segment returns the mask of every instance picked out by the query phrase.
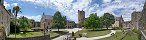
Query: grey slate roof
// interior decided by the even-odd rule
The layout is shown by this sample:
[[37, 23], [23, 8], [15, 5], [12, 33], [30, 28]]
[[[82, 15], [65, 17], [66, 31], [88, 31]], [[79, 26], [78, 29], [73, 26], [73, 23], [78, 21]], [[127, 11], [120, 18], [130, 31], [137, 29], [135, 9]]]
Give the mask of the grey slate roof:
[[43, 18], [46, 19], [52, 19], [54, 18], [50, 15], [43, 15]]

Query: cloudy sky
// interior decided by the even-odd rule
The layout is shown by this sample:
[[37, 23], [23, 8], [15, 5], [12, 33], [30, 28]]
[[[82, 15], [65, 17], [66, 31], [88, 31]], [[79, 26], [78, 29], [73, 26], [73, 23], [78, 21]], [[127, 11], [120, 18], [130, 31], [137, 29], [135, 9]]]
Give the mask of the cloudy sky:
[[79, 10], [83, 10], [85, 11], [85, 15], [87, 15], [84, 17], [88, 17], [91, 13], [97, 13], [98, 16], [102, 16], [104, 13], [108, 12], [112, 14], [117, 17], [121, 16], [122, 15], [125, 21], [127, 21], [131, 20], [131, 16], [130, 16], [133, 11], [141, 11], [143, 8], [145, 0], [5, 0], [4, 3], [4, 4], [7, 10], [8, 9], [12, 9], [13, 6], [15, 6], [19, 5], [22, 9], [20, 10], [23, 12], [18, 15], [21, 16], [25, 16], [29, 18], [29, 19], [33, 19], [37, 21], [40, 21], [41, 16], [43, 13], [43, 12], [47, 15], [55, 15], [53, 14], [57, 11], [59, 11], [63, 14], [61, 15], [67, 16], [67, 19], [70, 20], [77, 22], [78, 22], [77, 19], [78, 19], [77, 16], [77, 11]]

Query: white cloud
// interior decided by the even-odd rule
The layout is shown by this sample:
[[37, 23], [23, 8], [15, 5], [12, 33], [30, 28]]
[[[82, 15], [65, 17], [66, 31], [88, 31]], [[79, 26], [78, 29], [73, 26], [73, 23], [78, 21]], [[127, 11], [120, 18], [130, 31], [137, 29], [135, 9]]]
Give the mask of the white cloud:
[[[93, 0], [77, 0], [77, 1], [73, 3], [74, 0], [19, 0], [21, 1], [30, 2], [40, 6], [50, 7], [53, 8], [51, 7], [55, 8], [55, 9], [60, 11], [63, 15], [68, 16], [66, 17], [70, 20], [74, 20], [73, 21], [77, 22], [77, 11], [80, 10], [84, 10], [86, 13], [89, 13], [93, 11], [91, 10], [97, 7], [97, 4], [94, 6], [90, 8], [89, 4], [90, 5], [92, 1]], [[51, 6], [48, 6], [49, 5]], [[90, 14], [88, 14], [88, 15], [89, 15]]]
[[4, 3], [5, 8], [10, 7], [10, 3], [9, 5], [5, 0]]
[[[123, 8], [123, 10], [118, 10], [121, 11], [120, 13], [122, 13], [122, 15], [126, 21], [131, 19], [131, 16], [128, 15], [131, 15], [132, 12], [136, 10], [137, 11], [140, 11], [144, 8], [142, 7], [145, 0], [139, 0], [141, 1], [137, 0], [116, 0], [112, 2], [111, 1], [113, 0], [103, 0], [104, 4], [98, 5], [100, 4], [94, 3], [95, 4], [92, 3], [91, 5], [92, 0], [77, 0], [76, 2], [72, 2], [75, 0], [18, 0], [21, 1], [33, 3], [36, 5], [48, 7], [61, 11], [62, 14], [66, 16], [68, 16], [66, 17], [70, 20], [74, 20], [73, 21], [77, 22], [77, 11], [80, 10], [84, 10], [86, 14], [86, 18], [87, 17], [92, 13], [97, 12], [98, 17], [99, 16], [101, 16], [106, 12], [108, 12], [116, 16], [121, 16], [119, 15], [115, 15], [117, 14], [112, 11], [117, 11], [118, 9]], [[133, 10], [134, 8], [135, 10]]]
[[34, 19], [36, 21], [40, 22], [41, 18], [41, 15], [34, 16], [26, 15], [18, 14], [18, 17], [23, 16], [27, 17], [29, 19]]
[[103, 0], [104, 3], [108, 3], [112, 1], [113, 0]]
[[[144, 1], [144, 0], [139, 1], [137, 0], [132, 1], [134, 0], [115, 0], [115, 1], [108, 3], [102, 4], [103, 7], [105, 7], [101, 10], [97, 10], [97, 13], [99, 13], [99, 15], [102, 15], [106, 12], [108, 12], [116, 16], [116, 17], [119, 16], [118, 17], [122, 15], [123, 17], [125, 22], [126, 21], [130, 21], [131, 19], [131, 13], [134, 11], [141, 11], [143, 8], [144, 3], [143, 5]], [[115, 15], [117, 14], [113, 12], [116, 11], [120, 11], [120, 13], [121, 15]], [[119, 9], [123, 8], [122, 9], [124, 10], [117, 10]], [[119, 14], [119, 13], [118, 12], [118, 14]]]
[[18, 6], [18, 3], [13, 3], [10, 5], [14, 6]]

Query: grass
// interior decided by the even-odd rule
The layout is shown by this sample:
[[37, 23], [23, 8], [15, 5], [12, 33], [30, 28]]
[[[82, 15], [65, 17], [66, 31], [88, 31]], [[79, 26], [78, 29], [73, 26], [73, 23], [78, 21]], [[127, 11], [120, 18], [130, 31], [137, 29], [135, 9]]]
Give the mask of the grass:
[[95, 30], [95, 31], [88, 29], [84, 29], [82, 30], [81, 30], [75, 33], [75, 36], [79, 37], [79, 34], [86, 33], [87, 33], [87, 37], [93, 37], [105, 35], [110, 33], [112, 31], [108, 30]]
[[138, 38], [138, 34], [132, 34], [128, 35], [125, 35], [127, 36], [122, 39], [123, 40], [140, 40]]
[[[134, 33], [131, 32], [126, 35], [126, 33], [122, 32], [116, 32], [116, 34], [110, 37], [104, 38], [99, 40], [139, 40], [138, 39], [138, 34]], [[122, 38], [123, 38], [124, 39], [122, 39]]]
[[59, 35], [59, 34], [51, 31], [50, 33], [49, 31], [50, 37], [54, 37]]
[[[44, 34], [41, 32], [26, 32], [26, 34], [18, 33], [16, 34], [16, 38], [22, 38], [29, 37], [42, 36]], [[50, 36], [50, 37], [54, 37], [60, 34], [57, 33], [55, 32], [49, 32]], [[7, 37], [11, 38], [15, 38], [15, 34], [11, 34]]]
[[125, 33], [124, 35], [124, 32], [116, 32], [114, 36], [113, 34], [113, 36], [101, 39], [99, 40], [120, 40], [123, 36], [124, 38]]
[[[20, 38], [29, 37], [40, 36], [44, 34], [40, 32], [26, 32], [26, 34], [21, 33], [17, 33], [16, 36], [16, 38]], [[11, 38], [15, 38], [15, 34], [11, 34], [7, 37]]]

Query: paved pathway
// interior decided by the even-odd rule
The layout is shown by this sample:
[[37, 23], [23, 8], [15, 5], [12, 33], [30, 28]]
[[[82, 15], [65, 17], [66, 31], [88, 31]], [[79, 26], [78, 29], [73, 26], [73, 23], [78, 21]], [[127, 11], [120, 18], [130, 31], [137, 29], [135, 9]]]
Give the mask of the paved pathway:
[[141, 30], [141, 34], [142, 34], [141, 40], [146, 40], [146, 30]]
[[111, 29], [111, 33], [107, 34], [107, 35], [94, 37], [89, 38], [85, 37], [77, 38], [77, 40], [93, 40], [100, 39], [112, 36], [111, 34], [114, 33], [115, 35], [116, 31], [112, 30]]
[[[112, 36], [111, 34], [114, 33], [115, 35], [116, 31], [115, 30], [111, 30], [111, 33], [107, 34], [108, 35], [94, 37], [89, 38], [85, 37], [77, 38], [77, 40], [93, 40], [100, 39]], [[75, 32], [74, 33], [80, 30], [83, 30], [79, 28], [76, 28], [72, 29], [64, 29], [70, 32], [69, 33]], [[70, 35], [63, 35], [54, 39], [51, 40], [62, 40], [68, 36]]]
[[[68, 35], [68, 37], [71, 35], [65, 34], [67, 35], [63, 35], [59, 37], [52, 39], [53, 40], [64, 40], [62, 39], [67, 38]], [[71, 29], [64, 29], [70, 32], [69, 33], [75, 32], [74, 33], [80, 30], [83, 30], [79, 28], [75, 28]]]

